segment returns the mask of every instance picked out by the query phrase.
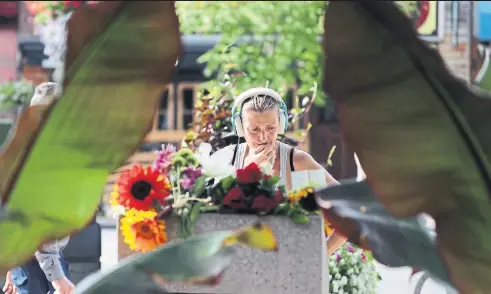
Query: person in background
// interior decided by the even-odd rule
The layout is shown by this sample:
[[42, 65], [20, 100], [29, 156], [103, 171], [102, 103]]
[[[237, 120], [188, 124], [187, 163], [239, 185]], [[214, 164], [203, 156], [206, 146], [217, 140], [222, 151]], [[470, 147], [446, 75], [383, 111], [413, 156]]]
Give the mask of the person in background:
[[[72, 294], [75, 288], [74, 284], [70, 281], [69, 266], [63, 256], [62, 251], [68, 243], [70, 237], [67, 237], [41, 246], [39, 250], [35, 252], [35, 256], [30, 260], [22, 265], [10, 270], [7, 274], [5, 284], [2, 290], [6, 294]], [[34, 95], [31, 101], [31, 106], [42, 106], [47, 105], [59, 97], [60, 89], [56, 83], [43, 83], [36, 87]]]
[[70, 281], [69, 266], [63, 257], [62, 251], [69, 241], [69, 237], [43, 245], [35, 254], [35, 257], [26, 263], [11, 270], [7, 274], [6, 281], [2, 291], [6, 294], [72, 294], [75, 288], [74, 284]]
[[[294, 148], [277, 140], [279, 134], [284, 134], [287, 128], [288, 119], [287, 107], [279, 94], [272, 89], [259, 87], [250, 89], [242, 93], [236, 98], [232, 112], [232, 121], [234, 130], [238, 137], [244, 137], [245, 143], [225, 147], [232, 156], [230, 163], [238, 169], [246, 167], [253, 162], [259, 165], [266, 163], [270, 163], [274, 175], [280, 178], [279, 185], [284, 185], [288, 191], [292, 189], [291, 173], [295, 171], [312, 170], [323, 170], [326, 185], [339, 184], [309, 153]], [[348, 239], [335, 230], [327, 240], [328, 254], [331, 254], [340, 248]]]

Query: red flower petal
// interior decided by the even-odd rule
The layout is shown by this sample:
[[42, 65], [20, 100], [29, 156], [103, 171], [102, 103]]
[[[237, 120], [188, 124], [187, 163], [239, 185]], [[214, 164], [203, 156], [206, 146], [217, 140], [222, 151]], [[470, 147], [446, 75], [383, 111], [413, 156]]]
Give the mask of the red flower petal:
[[268, 212], [276, 208], [277, 204], [275, 200], [265, 196], [261, 195], [256, 197], [253, 201], [252, 208], [258, 211], [264, 212]]
[[253, 183], [258, 182], [261, 180], [263, 175], [261, 170], [257, 164], [256, 163], [252, 163], [243, 169], [238, 169], [237, 172], [237, 182], [243, 184], [249, 184]]
[[238, 209], [243, 207], [243, 203], [242, 203], [244, 196], [242, 190], [238, 187], [233, 187], [235, 188], [230, 189], [226, 196], [225, 196], [223, 200], [223, 204], [230, 207], [234, 209]]
[[116, 184], [118, 187], [118, 195], [116, 199], [120, 205], [124, 206], [127, 209], [148, 210], [152, 208], [155, 201], [165, 205], [165, 198], [169, 196], [170, 192], [170, 184], [167, 178], [163, 177], [159, 172], [155, 171], [150, 167], [144, 167], [140, 165], [135, 165], [130, 169], [123, 172], [120, 176]]

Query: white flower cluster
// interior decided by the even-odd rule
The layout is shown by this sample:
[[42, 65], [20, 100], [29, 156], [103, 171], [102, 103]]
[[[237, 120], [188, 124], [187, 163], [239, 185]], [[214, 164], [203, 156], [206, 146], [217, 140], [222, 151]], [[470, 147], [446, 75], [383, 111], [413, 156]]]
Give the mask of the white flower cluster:
[[66, 52], [67, 36], [67, 22], [71, 16], [71, 12], [48, 22], [42, 27], [40, 36], [41, 42], [45, 45], [44, 54], [49, 58], [43, 62], [53, 65], [55, 69], [53, 73], [53, 81], [60, 84], [63, 82], [64, 68], [64, 64]]
[[365, 253], [362, 249], [357, 248], [350, 244], [346, 244], [329, 257], [329, 293], [348, 294], [373, 294], [377, 293], [378, 282], [380, 279], [375, 267], [374, 261], [369, 254]]
[[28, 104], [33, 96], [34, 90], [34, 86], [30, 82], [23, 80], [19, 81], [13, 81], [0, 84], [0, 107], [6, 107], [14, 105], [24, 104]]

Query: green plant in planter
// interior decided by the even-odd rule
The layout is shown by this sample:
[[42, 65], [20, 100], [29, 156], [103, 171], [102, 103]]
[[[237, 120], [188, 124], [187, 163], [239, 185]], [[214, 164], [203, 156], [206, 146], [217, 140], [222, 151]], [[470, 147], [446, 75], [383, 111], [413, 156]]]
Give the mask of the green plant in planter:
[[4, 108], [8, 108], [16, 105], [20, 105], [29, 104], [30, 101], [34, 93], [34, 85], [30, 81], [24, 80], [18, 81], [11, 81], [0, 84], [0, 109]]

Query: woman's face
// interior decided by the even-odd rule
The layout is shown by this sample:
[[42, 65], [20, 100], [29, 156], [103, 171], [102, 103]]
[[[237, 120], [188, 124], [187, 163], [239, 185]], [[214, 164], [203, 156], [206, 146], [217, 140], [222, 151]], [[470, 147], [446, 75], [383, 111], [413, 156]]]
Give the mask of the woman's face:
[[279, 109], [275, 107], [271, 109], [260, 112], [256, 111], [245, 105], [242, 114], [242, 119], [244, 130], [244, 136], [248, 146], [252, 149], [256, 149], [260, 146], [269, 144], [274, 145], [278, 136], [279, 124]]

